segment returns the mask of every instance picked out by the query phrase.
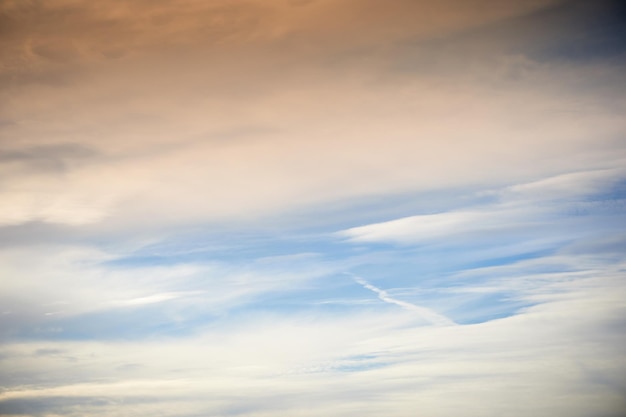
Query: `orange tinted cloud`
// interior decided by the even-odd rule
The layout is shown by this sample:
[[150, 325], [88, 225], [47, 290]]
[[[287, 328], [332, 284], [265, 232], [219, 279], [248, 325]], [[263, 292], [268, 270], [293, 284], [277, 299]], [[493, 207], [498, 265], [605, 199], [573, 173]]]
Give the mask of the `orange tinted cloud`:
[[[2, 3], [5, 24], [3, 82], [3, 149], [13, 155], [77, 145], [92, 153], [90, 159], [77, 159], [74, 154], [53, 154], [50, 160], [65, 167], [61, 172], [47, 172], [23, 157], [5, 165], [4, 199], [12, 202], [2, 216], [4, 224], [40, 221], [80, 224], [110, 220], [124, 224], [181, 222], [274, 214], [341, 200], [469, 185], [520, 181], [579, 168], [580, 155], [586, 156], [584, 169], [611, 167], [616, 156], [611, 139], [624, 125], [617, 113], [592, 110], [599, 104], [610, 106], [619, 98], [598, 95], [596, 86], [582, 91], [578, 82], [599, 69], [538, 62], [524, 55], [501, 52], [477, 55], [471, 50], [432, 47], [432, 39], [464, 39], [474, 28], [518, 17], [546, 6], [545, 2], [458, 1], [434, 2], [395, 1], [382, 3], [346, 1], [183, 1], [92, 2], [71, 1]], [[149, 210], [155, 217], [141, 215]]]

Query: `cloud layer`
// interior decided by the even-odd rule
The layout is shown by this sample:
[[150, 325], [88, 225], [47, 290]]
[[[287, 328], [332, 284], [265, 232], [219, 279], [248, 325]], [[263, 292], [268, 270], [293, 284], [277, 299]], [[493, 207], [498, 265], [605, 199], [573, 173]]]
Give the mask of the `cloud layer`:
[[395, 416], [622, 416], [625, 409], [624, 282], [626, 151], [623, 7], [617, 1], [497, 1], [251, 0], [171, 1], [4, 0], [0, 8], [0, 415], [13, 416]]

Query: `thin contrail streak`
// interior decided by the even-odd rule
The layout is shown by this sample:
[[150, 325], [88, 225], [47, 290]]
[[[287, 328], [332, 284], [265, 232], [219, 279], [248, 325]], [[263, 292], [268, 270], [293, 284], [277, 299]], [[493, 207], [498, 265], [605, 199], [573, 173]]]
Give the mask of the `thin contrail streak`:
[[361, 285], [365, 288], [377, 294], [379, 299], [388, 303], [397, 305], [405, 309], [416, 313], [433, 324], [438, 325], [444, 325], [448, 326], [452, 325], [456, 325], [456, 323], [447, 317], [428, 308], [393, 298], [385, 291], [369, 283], [362, 278], [351, 274], [347, 274], [352, 276], [355, 282]]

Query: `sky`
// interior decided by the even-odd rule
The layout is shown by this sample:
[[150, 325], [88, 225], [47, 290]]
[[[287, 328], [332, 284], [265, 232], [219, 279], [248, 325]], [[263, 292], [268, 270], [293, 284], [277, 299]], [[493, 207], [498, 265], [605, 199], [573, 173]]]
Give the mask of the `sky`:
[[403, 417], [620, 417], [626, 415], [626, 67], [626, 7], [618, 0], [204, 0], [0, 0], [0, 416], [243, 417], [374, 416]]

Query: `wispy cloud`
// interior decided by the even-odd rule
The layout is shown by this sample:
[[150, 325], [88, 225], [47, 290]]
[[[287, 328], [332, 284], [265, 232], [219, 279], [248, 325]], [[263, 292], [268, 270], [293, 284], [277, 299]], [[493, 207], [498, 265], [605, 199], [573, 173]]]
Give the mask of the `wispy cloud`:
[[[570, 286], [570, 297], [555, 299], [517, 316], [470, 326], [414, 326], [414, 311], [401, 310], [321, 317], [269, 315], [237, 319], [186, 338], [114, 342], [40, 341], [6, 344], [1, 351], [5, 358], [0, 364], [5, 375], [11, 375], [11, 381], [38, 381], [43, 371], [54, 378], [54, 384], [25, 385], [5, 390], [0, 396], [4, 409], [19, 405], [26, 407], [44, 401], [49, 412], [87, 407], [92, 415], [108, 415], [122, 398], [130, 411], [150, 412], [157, 402], [163, 415], [217, 414], [228, 408], [249, 404], [257, 415], [293, 415], [307, 398], [316, 397], [315, 403], [310, 406], [311, 414], [341, 415], [347, 407], [375, 416], [396, 406], [399, 400], [407, 408], [419, 407], [424, 416], [454, 416], [460, 407], [478, 412], [487, 403], [499, 412], [516, 403], [516, 410], [548, 417], [554, 409], [554, 396], [568, 399], [566, 406], [559, 402], [558, 408], [578, 417], [591, 415], [599, 410], [609, 414], [619, 408], [624, 380], [616, 347], [623, 338], [616, 316], [606, 314], [615, 308], [610, 304], [596, 305], [597, 309], [589, 309], [580, 304], [588, 290]], [[54, 355], [23, 355], [40, 350], [58, 351], [77, 360], [76, 374], [68, 374], [67, 361]], [[356, 361], [348, 358], [362, 358], [360, 366], [348, 366]], [[111, 401], [83, 402], [97, 397]], [[133, 367], [118, 368], [123, 363], [134, 363]], [[363, 407], [363, 397], [368, 397], [367, 407]], [[451, 406], [442, 411], [442, 401]], [[286, 403], [278, 400], [284, 397], [292, 398]]]
[[[534, 230], [546, 227], [552, 228], [566, 223], [572, 216], [581, 215], [593, 217], [595, 208], [588, 203], [596, 201], [616, 200], [612, 194], [612, 187], [624, 180], [626, 176], [621, 169], [605, 170], [571, 173], [528, 183], [510, 186], [481, 193], [493, 199], [486, 203], [478, 204], [471, 208], [437, 213], [412, 216], [374, 224], [354, 227], [340, 232], [339, 235], [345, 237], [354, 242], [385, 242], [405, 244], [415, 244], [439, 241], [453, 237], [459, 239], [470, 237], [480, 239], [481, 234], [490, 237], [494, 242], [506, 235], [516, 234], [523, 236]], [[618, 203], [612, 211], [619, 217], [623, 213]], [[555, 236], [566, 239], [571, 238], [566, 230]], [[597, 206], [602, 217], [608, 213]], [[585, 234], [585, 229], [574, 232]], [[597, 230], [597, 225], [593, 225], [593, 230]]]
[[394, 304], [412, 312], [416, 313], [422, 318], [433, 324], [440, 325], [455, 325], [456, 323], [447, 317], [436, 312], [428, 308], [420, 306], [393, 298], [385, 291], [369, 283], [362, 278], [351, 274], [349, 274], [354, 280], [365, 288], [377, 294], [379, 299], [387, 303]]
[[0, 0], [0, 376], [0, 414], [33, 417], [59, 415], [255, 416], [498, 416], [622, 416], [624, 408], [624, 255], [626, 248], [626, 144], [626, 75], [619, 1], [547, 0], [272, 0], [109, 0]]

